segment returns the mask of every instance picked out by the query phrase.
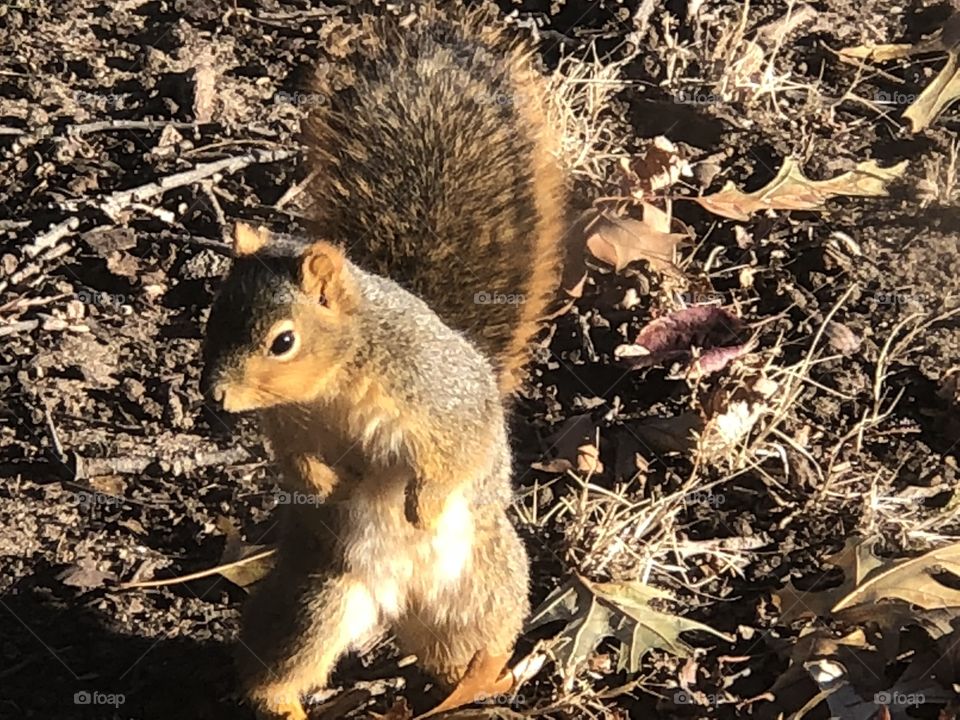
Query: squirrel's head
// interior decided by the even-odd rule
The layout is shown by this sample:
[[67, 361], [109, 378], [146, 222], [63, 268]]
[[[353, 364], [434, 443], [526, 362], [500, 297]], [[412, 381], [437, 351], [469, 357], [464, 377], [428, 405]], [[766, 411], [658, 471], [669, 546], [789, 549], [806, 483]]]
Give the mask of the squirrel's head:
[[311, 244], [293, 243], [287, 238], [272, 238], [268, 230], [238, 223], [234, 238], [235, 260], [222, 285], [210, 312], [204, 339], [202, 389], [232, 413], [285, 404], [308, 403], [321, 396], [336, 383], [355, 346], [356, 323], [351, 321], [358, 294], [342, 250], [325, 241]]

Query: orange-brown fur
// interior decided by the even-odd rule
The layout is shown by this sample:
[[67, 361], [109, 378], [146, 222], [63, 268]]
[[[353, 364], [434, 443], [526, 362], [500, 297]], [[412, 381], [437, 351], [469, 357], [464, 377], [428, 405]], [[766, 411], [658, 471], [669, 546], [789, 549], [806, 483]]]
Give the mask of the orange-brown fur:
[[[384, 628], [393, 629], [404, 652], [417, 654], [422, 666], [445, 684], [460, 678], [476, 653], [508, 656], [528, 608], [526, 554], [505, 512], [510, 500], [510, 457], [502, 404], [491, 365], [463, 336], [443, 324], [427, 305], [389, 280], [362, 271], [326, 242], [305, 246], [292, 258], [270, 256], [276, 243], [270, 239], [259, 251], [238, 259], [215, 302], [207, 328], [205, 377], [213, 392], [230, 409], [259, 409], [263, 430], [283, 472], [281, 482], [289, 492], [322, 494], [306, 506], [284, 507], [278, 565], [247, 604], [242, 622], [240, 668], [247, 695], [265, 717], [302, 718], [302, 708], [291, 699], [325, 683], [338, 658]], [[289, 354], [271, 355], [278, 328], [291, 330], [298, 337]]]
[[[316, 242], [272, 236], [264, 230], [239, 227], [236, 239], [237, 260], [225, 281], [207, 324], [204, 382], [229, 410], [259, 410], [264, 433], [282, 471], [281, 482], [289, 491], [320, 494], [322, 502], [284, 507], [278, 565], [244, 608], [239, 669], [248, 697], [267, 717], [304, 718], [300, 695], [325, 684], [340, 655], [387, 628], [443, 685], [457, 682], [475, 657], [494, 667], [510, 654], [528, 608], [526, 552], [508, 518], [511, 465], [502, 400], [521, 380], [534, 334], [557, 285], [557, 250], [564, 227], [563, 180], [553, 158], [554, 139], [545, 122], [543, 86], [525, 50], [505, 39], [487, 12], [445, 14], [429, 4], [411, 26], [384, 19], [364, 42], [364, 52], [326, 75], [317, 87], [330, 101], [310, 118], [311, 141], [316, 167]], [[478, 293], [519, 297], [519, 302], [477, 303]], [[508, 108], [486, 101], [506, 94]]]
[[311, 188], [315, 200], [318, 232], [348, 247], [351, 257], [364, 268], [390, 277], [426, 301], [447, 324], [462, 331], [485, 352], [497, 370], [502, 393], [512, 393], [521, 381], [533, 338], [558, 288], [559, 249], [566, 224], [564, 180], [555, 155], [559, 139], [546, 120], [546, 82], [532, 66], [532, 52], [504, 36], [499, 19], [483, 9], [451, 18], [431, 4], [421, 7], [414, 27], [399, 30], [392, 21], [382, 21], [357, 50], [363, 60], [337, 64], [317, 74], [316, 94], [329, 100], [312, 112], [307, 129], [318, 177]]

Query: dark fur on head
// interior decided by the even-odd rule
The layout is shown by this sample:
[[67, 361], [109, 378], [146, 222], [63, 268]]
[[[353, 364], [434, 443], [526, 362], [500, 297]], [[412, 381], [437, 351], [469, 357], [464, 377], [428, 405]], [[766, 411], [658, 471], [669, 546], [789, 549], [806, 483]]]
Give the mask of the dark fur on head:
[[[333, 380], [338, 370], [348, 364], [359, 330], [352, 318], [359, 295], [342, 251], [326, 242], [304, 243], [288, 236], [275, 238], [261, 228], [261, 245], [253, 252], [237, 257], [222, 285], [209, 315], [204, 346], [203, 390], [222, 402], [227, 411], [258, 409], [284, 403], [305, 403], [316, 399]], [[238, 237], [251, 231], [238, 225]]]
[[289, 314], [289, 308], [300, 283], [300, 256], [276, 254], [271, 250], [263, 253], [237, 258], [221, 285], [209, 315], [203, 346], [203, 361], [204, 365], [201, 389], [206, 395], [230, 368], [238, 367], [246, 356], [260, 346], [263, 337], [272, 325]]

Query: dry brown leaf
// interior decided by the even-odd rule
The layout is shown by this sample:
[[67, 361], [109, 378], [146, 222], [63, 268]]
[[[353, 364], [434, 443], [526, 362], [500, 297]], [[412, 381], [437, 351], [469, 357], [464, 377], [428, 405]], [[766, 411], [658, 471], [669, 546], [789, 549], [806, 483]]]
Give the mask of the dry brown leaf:
[[658, 453], [665, 453], [676, 452], [685, 453], [689, 452], [695, 443], [693, 432], [701, 432], [703, 428], [703, 421], [698, 413], [691, 411], [677, 416], [662, 418], [649, 418], [630, 426], [633, 434], [637, 436], [651, 450]]
[[781, 618], [785, 623], [806, 615], [822, 617], [844, 613], [859, 617], [865, 608], [872, 608], [875, 622], [882, 622], [882, 616], [888, 612], [903, 615], [903, 602], [913, 607], [917, 624], [926, 624], [922, 612], [940, 611], [948, 607], [954, 615], [960, 614], [960, 591], [940, 581], [936, 574], [943, 572], [960, 577], [960, 542], [938, 548], [918, 557], [901, 561], [883, 561], [872, 553], [872, 543], [851, 538], [841, 552], [826, 560], [844, 572], [844, 582], [838, 587], [823, 591], [800, 592], [791, 583], [773, 596], [782, 611]]
[[385, 714], [377, 716], [379, 720], [411, 720], [413, 717], [413, 713], [406, 699], [402, 697], [396, 699]]
[[844, 574], [844, 581], [840, 586], [822, 591], [801, 591], [791, 582], [772, 596], [781, 613], [781, 621], [788, 624], [802, 617], [825, 617], [837, 602], [856, 588], [870, 572], [879, 566], [881, 561], [872, 554], [872, 542], [865, 542], [860, 538], [855, 536], [847, 539], [843, 549], [837, 553], [826, 557], [825, 562], [841, 569]]
[[681, 633], [689, 631], [705, 631], [730, 642], [732, 638], [696, 621], [657, 610], [649, 603], [653, 600], [670, 597], [668, 593], [637, 581], [594, 583], [576, 575], [551, 594], [534, 613], [527, 625], [528, 630], [560, 619], [567, 623], [553, 649], [558, 670], [568, 683], [605, 637], [611, 637], [620, 641], [621, 647], [618, 669], [636, 672], [645, 653], [657, 647], [680, 657], [689, 657], [693, 649], [680, 638]]
[[567, 469], [580, 468], [581, 464], [582, 448], [589, 447], [596, 447], [598, 440], [598, 426], [589, 413], [585, 413], [567, 418], [557, 430], [548, 438], [552, 456], [551, 460], [540, 465], [542, 470], [563, 472]]
[[245, 542], [231, 522], [225, 518], [221, 518], [217, 525], [223, 529], [226, 535], [226, 542], [220, 560], [220, 564], [216, 569], [219, 574], [236, 585], [245, 589], [262, 579], [271, 570], [275, 563], [275, 558], [272, 550], [266, 545], [254, 545]]
[[185, 575], [157, 580], [149, 580], [129, 582], [119, 585], [119, 589], [158, 587], [186, 582], [218, 574], [236, 585], [245, 589], [262, 579], [274, 567], [276, 560], [276, 549], [265, 545], [252, 545], [244, 542], [232, 522], [227, 517], [219, 517], [216, 524], [226, 535], [226, 541], [219, 565], [203, 570]]
[[514, 674], [510, 668], [505, 667], [506, 656], [492, 656], [483, 648], [476, 652], [468, 665], [465, 673], [458, 683], [444, 700], [429, 711], [417, 716], [414, 720], [424, 720], [471, 704], [486, 702], [490, 699], [508, 695], [513, 689]]
[[883, 600], [898, 599], [927, 610], [954, 607], [960, 608], [960, 590], [947, 586], [935, 578], [934, 571], [944, 571], [960, 577], [960, 542], [936, 549], [918, 557], [904, 561], [888, 563], [872, 572], [850, 592], [842, 598], [832, 607], [831, 612], [836, 613], [845, 609], [865, 604], [874, 604]]
[[662, 218], [655, 213], [649, 213], [656, 225], [650, 223], [645, 209], [644, 220], [606, 215], [599, 215], [589, 230], [587, 248], [594, 257], [613, 266], [618, 272], [631, 263], [640, 260], [646, 260], [656, 272], [668, 272], [673, 270], [676, 250], [679, 243], [687, 239], [687, 235], [681, 233], [665, 232], [656, 226], [662, 226]]
[[903, 117], [911, 123], [911, 132], [916, 133], [930, 126], [947, 106], [960, 99], [960, 68], [958, 68], [958, 57], [956, 51], [950, 51], [947, 63], [930, 85], [926, 87], [912, 104], [903, 112]]
[[577, 470], [585, 475], [602, 474], [604, 469], [600, 456], [599, 448], [594, 443], [588, 443], [577, 448]]
[[643, 223], [657, 231], [666, 234], [672, 234], [675, 224], [679, 224], [689, 236], [689, 233], [683, 225], [673, 218], [668, 204], [668, 211], [662, 210], [652, 203], [642, 202], [643, 216]]
[[65, 585], [86, 590], [101, 587], [116, 580], [116, 576], [113, 572], [97, 570], [96, 561], [91, 558], [83, 558], [56, 576]]
[[677, 148], [670, 140], [663, 136], [658, 136], [651, 141], [643, 153], [631, 159], [624, 158], [622, 165], [624, 176], [624, 192], [636, 198], [641, 199], [673, 185], [682, 176], [692, 176], [692, 171], [686, 160], [681, 157]]
[[721, 216], [740, 221], [747, 221], [752, 213], [768, 210], [820, 210], [828, 199], [838, 196], [886, 196], [888, 184], [903, 175], [908, 163], [904, 161], [888, 168], [880, 168], [875, 160], [859, 163], [855, 169], [828, 180], [814, 181], [806, 177], [794, 159], [787, 158], [777, 175], [767, 186], [751, 193], [743, 193], [730, 181], [720, 192], [694, 199], [707, 210]]

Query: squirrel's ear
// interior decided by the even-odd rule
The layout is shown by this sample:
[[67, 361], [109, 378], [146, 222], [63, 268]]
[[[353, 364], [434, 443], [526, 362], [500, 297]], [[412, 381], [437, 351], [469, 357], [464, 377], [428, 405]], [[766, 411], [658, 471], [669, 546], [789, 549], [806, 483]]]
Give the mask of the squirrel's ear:
[[234, 253], [237, 257], [254, 254], [268, 243], [270, 236], [269, 230], [262, 226], [255, 228], [247, 223], [239, 222], [235, 225], [233, 240]]
[[314, 242], [309, 246], [302, 257], [301, 272], [301, 290], [309, 296], [317, 298], [324, 302], [333, 296], [338, 298], [342, 290], [342, 272], [345, 260], [344, 252], [334, 245], [324, 241]]

